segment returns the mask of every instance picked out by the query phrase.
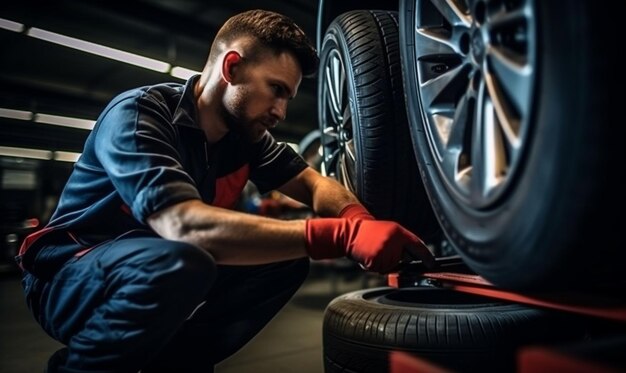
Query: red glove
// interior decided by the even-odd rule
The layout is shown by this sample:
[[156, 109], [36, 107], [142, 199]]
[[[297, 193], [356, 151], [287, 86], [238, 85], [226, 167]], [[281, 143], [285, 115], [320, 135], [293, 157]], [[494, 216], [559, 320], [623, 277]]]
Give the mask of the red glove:
[[365, 269], [382, 273], [387, 273], [395, 269], [403, 257], [404, 250], [408, 250], [420, 257], [427, 266], [434, 264], [434, 258], [424, 243], [416, 236], [395, 222], [387, 221], [363, 220], [359, 219], [353, 220], [334, 218], [326, 218], [324, 219], [307, 219], [306, 224], [306, 247], [310, 257], [316, 259], [337, 258], [343, 256], [347, 256], [363, 265]]
[[374, 216], [371, 215], [365, 208], [365, 207], [358, 203], [354, 203], [348, 205], [344, 207], [338, 215], [339, 218], [354, 219], [375, 220]]

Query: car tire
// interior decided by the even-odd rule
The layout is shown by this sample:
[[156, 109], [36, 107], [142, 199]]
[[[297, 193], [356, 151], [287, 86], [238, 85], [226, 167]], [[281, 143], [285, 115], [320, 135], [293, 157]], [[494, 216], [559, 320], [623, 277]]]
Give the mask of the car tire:
[[473, 270], [500, 287], [520, 289], [565, 289], [589, 287], [624, 287], [625, 283], [618, 274], [626, 256], [621, 246], [621, 215], [624, 210], [624, 193], [619, 180], [624, 158], [624, 127], [617, 115], [619, 105], [613, 93], [621, 89], [618, 77], [624, 69], [616, 65], [615, 49], [605, 36], [617, 32], [613, 16], [621, 13], [612, 7], [583, 0], [570, 1], [565, 8], [559, 2], [522, 0], [511, 2], [460, 2], [401, 0], [400, 5], [400, 36], [406, 99], [414, 150], [425, 186], [436, 215], [449, 241]]
[[438, 288], [422, 288], [400, 289], [383, 287], [352, 292], [335, 298], [326, 308], [323, 327], [323, 348], [325, 373], [340, 372], [380, 373], [389, 371], [389, 352], [402, 351], [441, 368], [457, 372], [509, 372], [515, 369], [515, 352], [520, 346], [539, 343], [550, 343], [583, 336], [583, 326], [570, 316], [548, 312], [520, 305]]
[[321, 47], [318, 86], [319, 101], [318, 112], [324, 157], [323, 166], [326, 175], [334, 177], [355, 194], [374, 216], [379, 219], [398, 221], [428, 242], [440, 237], [440, 228], [435, 218], [420, 180], [416, 163], [413, 157], [404, 101], [398, 41], [398, 21], [396, 12], [362, 10], [342, 14], [333, 21], [326, 32]]

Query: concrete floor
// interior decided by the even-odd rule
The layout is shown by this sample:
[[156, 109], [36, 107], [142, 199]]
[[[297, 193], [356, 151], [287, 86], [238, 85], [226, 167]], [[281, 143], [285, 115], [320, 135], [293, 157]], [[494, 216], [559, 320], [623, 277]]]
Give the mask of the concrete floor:
[[[340, 294], [366, 287], [380, 286], [385, 280], [375, 275], [366, 275], [361, 272], [341, 270], [318, 263], [314, 263], [308, 278], [302, 287], [280, 313], [267, 325], [268, 326], [240, 351], [217, 366], [215, 372], [220, 373], [238, 373], [245, 372], [318, 373], [323, 372], [322, 349], [322, 323], [324, 310], [329, 301]], [[62, 346], [44, 333], [36, 323], [25, 306], [18, 274], [3, 274], [0, 278], [0, 373], [24, 373], [43, 372], [48, 357]]]

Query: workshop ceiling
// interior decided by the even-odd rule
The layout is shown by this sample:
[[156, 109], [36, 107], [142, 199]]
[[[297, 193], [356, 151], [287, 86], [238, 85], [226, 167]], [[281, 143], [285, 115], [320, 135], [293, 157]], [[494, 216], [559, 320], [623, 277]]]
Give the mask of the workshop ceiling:
[[[15, 2], [4, 1], [0, 8], [0, 21], [4, 20], [4, 27], [0, 27], [0, 110], [54, 115], [95, 120], [110, 99], [124, 90], [139, 86], [163, 82], [185, 82], [165, 72], [154, 71], [64, 46], [32, 36], [40, 33], [51, 32], [165, 62], [171, 66], [201, 71], [216, 31], [227, 18], [241, 11], [258, 8], [280, 12], [293, 18], [314, 42], [317, 5], [316, 0], [265, 0], [261, 2], [249, 0], [130, 0], [125, 2], [80, 0], [76, 1], [25, 1]], [[36, 116], [18, 119], [0, 115], [0, 147], [21, 147], [54, 151], [80, 152], [88, 130], [49, 125], [36, 120]], [[298, 96], [290, 104], [287, 121], [279, 126], [273, 134], [280, 140], [296, 142], [317, 126], [314, 80], [304, 79]]]

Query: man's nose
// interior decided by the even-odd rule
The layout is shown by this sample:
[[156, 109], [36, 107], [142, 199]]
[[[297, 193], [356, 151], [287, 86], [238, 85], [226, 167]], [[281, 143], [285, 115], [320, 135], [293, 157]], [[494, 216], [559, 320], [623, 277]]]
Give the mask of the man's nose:
[[287, 104], [287, 100], [285, 99], [277, 99], [272, 107], [271, 114], [275, 117], [276, 117], [278, 121], [284, 121], [286, 118]]

